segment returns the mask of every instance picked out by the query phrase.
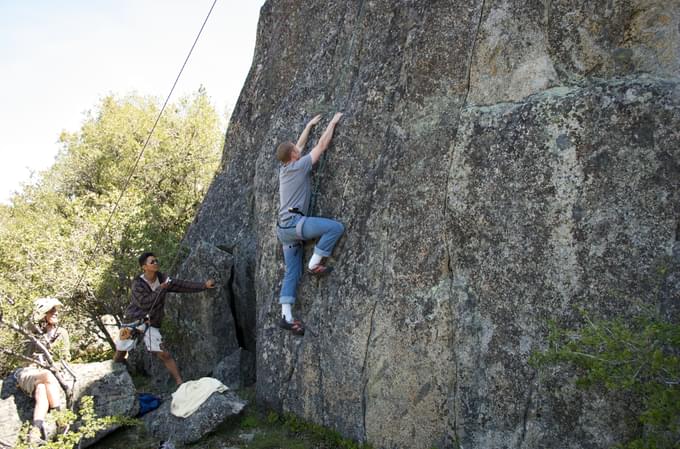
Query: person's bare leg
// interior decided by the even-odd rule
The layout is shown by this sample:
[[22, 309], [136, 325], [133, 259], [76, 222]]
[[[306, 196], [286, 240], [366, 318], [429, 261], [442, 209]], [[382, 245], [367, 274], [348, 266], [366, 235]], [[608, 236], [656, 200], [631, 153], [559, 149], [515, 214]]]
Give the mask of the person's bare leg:
[[53, 374], [49, 373], [47, 376], [47, 382], [45, 383], [48, 402], [50, 408], [61, 408], [61, 396], [60, 394], [61, 388], [56, 378]]
[[45, 420], [47, 413], [49, 409], [49, 403], [47, 393], [47, 388], [44, 383], [40, 383], [35, 385], [34, 396], [35, 402], [35, 406], [33, 416], [33, 421], [36, 422], [36, 421], [41, 422]]
[[181, 385], [183, 381], [180, 374], [177, 366], [173, 358], [168, 352], [163, 351], [161, 352], [156, 352], [157, 356], [163, 362], [165, 366], [168, 370], [175, 381], [177, 385]]
[[120, 363], [124, 363], [126, 359], [127, 352], [125, 351], [120, 351], [116, 350], [113, 360], [115, 362]]

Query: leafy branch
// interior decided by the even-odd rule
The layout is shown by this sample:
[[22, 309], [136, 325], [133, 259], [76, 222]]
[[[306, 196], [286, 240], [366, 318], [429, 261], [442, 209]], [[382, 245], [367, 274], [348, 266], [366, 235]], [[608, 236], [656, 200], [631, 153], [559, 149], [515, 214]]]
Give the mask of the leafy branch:
[[537, 367], [549, 365], [566, 365], [579, 368], [577, 372], [577, 384], [585, 388], [601, 385], [611, 392], [618, 391], [629, 395], [638, 406], [633, 406], [642, 430], [639, 436], [621, 446], [630, 449], [665, 449], [676, 448], [680, 443], [677, 439], [680, 434], [680, 395], [680, 325], [670, 322], [652, 311], [646, 311], [631, 319], [593, 319], [582, 310], [585, 325], [577, 329], [561, 328], [551, 322], [548, 338], [548, 347], [544, 352], [532, 354], [530, 362]]
[[[40, 447], [47, 449], [71, 449], [75, 447], [79, 447], [82, 440], [95, 437], [96, 433], [100, 431], [115, 425], [122, 426], [140, 425], [141, 421], [137, 419], [121, 416], [117, 416], [97, 417], [94, 410], [94, 402], [92, 396], [84, 396], [80, 401], [79, 416], [69, 410], [57, 413], [54, 419], [59, 427], [63, 429], [69, 429], [74, 428], [74, 430], [60, 432], [55, 441], [49, 441]], [[22, 429], [16, 449], [31, 449], [34, 447], [28, 440], [28, 433], [31, 425], [27, 423]]]

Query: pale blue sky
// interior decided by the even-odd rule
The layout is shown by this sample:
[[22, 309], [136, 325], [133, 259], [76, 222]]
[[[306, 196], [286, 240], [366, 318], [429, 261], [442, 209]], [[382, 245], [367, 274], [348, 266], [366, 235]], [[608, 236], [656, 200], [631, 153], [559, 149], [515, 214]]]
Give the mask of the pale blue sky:
[[[84, 112], [96, 105], [99, 99], [110, 93], [123, 94], [134, 92], [165, 98], [170, 89], [213, 0], [0, 0], [0, 202], [7, 202], [11, 192], [18, 190], [21, 183], [29, 180], [31, 171], [43, 170], [53, 162], [58, 150], [57, 139], [62, 130], [75, 131], [79, 129]], [[221, 115], [234, 106], [250, 66], [253, 54], [259, 10], [265, 0], [218, 0], [213, 12], [173, 95], [173, 99], [204, 86]]]

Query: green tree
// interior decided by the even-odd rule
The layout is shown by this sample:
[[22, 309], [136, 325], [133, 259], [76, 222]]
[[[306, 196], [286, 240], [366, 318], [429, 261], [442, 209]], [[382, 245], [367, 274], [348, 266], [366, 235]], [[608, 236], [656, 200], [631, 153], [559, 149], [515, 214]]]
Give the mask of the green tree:
[[[29, 316], [32, 299], [42, 296], [57, 296], [68, 306], [64, 318], [74, 323], [75, 337], [85, 348], [94, 329], [104, 330], [98, 317], [106, 313], [121, 317], [128, 302], [131, 278], [138, 273], [137, 256], [144, 250], [154, 250], [168, 265], [178, 251], [181, 239], [196, 213], [219, 164], [224, 132], [219, 116], [210, 103], [206, 92], [202, 88], [194, 94], [168, 105], [141, 157], [141, 151], [160, 109], [158, 99], [133, 95], [120, 97], [108, 96], [86, 115], [79, 131], [60, 135], [61, 149], [52, 167], [38, 176], [36, 181], [12, 198], [12, 205], [0, 207], [0, 292], [5, 318], [21, 323]], [[0, 333], [0, 344], [16, 345], [15, 336]], [[0, 360], [5, 369], [9, 360]], [[111, 215], [120, 197], [116, 213]]]
[[680, 325], [670, 321], [655, 311], [647, 310], [631, 319], [593, 319], [583, 311], [584, 325], [576, 329], [561, 328], [553, 324], [548, 338], [549, 348], [541, 353], [532, 354], [532, 362], [537, 366], [565, 364], [576, 368], [578, 385], [584, 388], [603, 387], [609, 391], [625, 392], [631, 400], [630, 405], [635, 412], [640, 425], [639, 436], [619, 446], [629, 449], [667, 449], [680, 447]]

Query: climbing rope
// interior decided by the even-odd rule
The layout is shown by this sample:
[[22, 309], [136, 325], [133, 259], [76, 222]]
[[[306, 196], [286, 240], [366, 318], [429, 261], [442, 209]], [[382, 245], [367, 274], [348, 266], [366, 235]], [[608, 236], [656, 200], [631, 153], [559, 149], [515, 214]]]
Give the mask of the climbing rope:
[[[326, 156], [326, 151], [321, 154], [315, 174], [311, 191], [310, 203], [308, 215], [311, 216], [317, 216], [316, 210], [317, 198], [319, 194], [320, 182], [325, 165], [327, 154]], [[345, 100], [343, 108], [335, 108], [335, 111], [340, 111], [344, 113], [352, 97], [352, 93], [351, 90]]]
[[[141, 150], [124, 184], [120, 194], [103, 228], [99, 233], [93, 254], [97, 254], [107, 232], [113, 218], [118, 209], [119, 204], [125, 193], [154, 132], [180, 78], [194, 49], [211, 14], [218, 0], [214, 0], [200, 28], [188, 53], [170, 90], [143, 145]], [[75, 294], [85, 275], [85, 270], [83, 270], [73, 290]], [[177, 259], [179, 254], [179, 249], [178, 249], [173, 260], [173, 263], [169, 266], [173, 266]], [[158, 295], [157, 296], [150, 310], [155, 306]]]
[[314, 177], [314, 184], [312, 188], [310, 203], [309, 214], [311, 216], [317, 216], [316, 209], [317, 198], [319, 194], [320, 182], [325, 164], [326, 155], [325, 152], [320, 156], [319, 164]]

